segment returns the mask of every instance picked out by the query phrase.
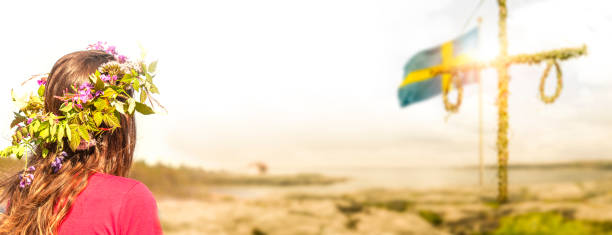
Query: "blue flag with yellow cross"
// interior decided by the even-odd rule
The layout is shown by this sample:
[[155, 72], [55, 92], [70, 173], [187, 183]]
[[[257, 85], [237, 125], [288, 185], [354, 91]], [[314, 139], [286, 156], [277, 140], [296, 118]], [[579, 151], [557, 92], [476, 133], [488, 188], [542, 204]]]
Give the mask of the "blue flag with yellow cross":
[[[442, 90], [450, 89], [451, 74], [446, 74], [434, 75], [433, 71], [442, 68], [460, 65], [469, 62], [477, 52], [478, 44], [478, 28], [475, 28], [451, 41], [446, 42], [439, 46], [421, 51], [411, 57], [404, 67], [404, 78], [398, 90], [398, 96], [401, 107], [404, 107], [440, 94]], [[466, 78], [462, 82], [467, 82], [473, 79]]]

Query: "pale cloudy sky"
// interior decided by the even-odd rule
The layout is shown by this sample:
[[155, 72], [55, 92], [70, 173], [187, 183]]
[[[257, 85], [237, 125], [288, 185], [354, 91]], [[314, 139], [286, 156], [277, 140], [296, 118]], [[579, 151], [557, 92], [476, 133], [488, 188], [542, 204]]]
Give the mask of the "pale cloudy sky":
[[[139, 118], [139, 138], [137, 158], [153, 162], [192, 164], [209, 168], [240, 169], [255, 160], [265, 161], [273, 167], [293, 168], [319, 166], [397, 166], [474, 164], [477, 160], [477, 86], [467, 86], [461, 112], [446, 119], [440, 96], [401, 110], [398, 105], [396, 90], [402, 78], [402, 68], [407, 59], [419, 50], [439, 44], [460, 34], [466, 21], [480, 0], [392, 1], [348, 1], [315, 0], [307, 1], [268, 0], [259, 1], [230, 0], [222, 1], [12, 1], [1, 4], [0, 71], [0, 110], [5, 110], [0, 122], [8, 125], [13, 105], [9, 103], [9, 91], [30, 75], [49, 71], [54, 62], [64, 54], [85, 48], [87, 44], [99, 40], [117, 45], [120, 52], [137, 57], [140, 43], [149, 50], [149, 59], [160, 59], [158, 82], [162, 94], [159, 98], [169, 110], [169, 114]], [[608, 1], [525, 0], [509, 2], [508, 34], [511, 54], [588, 44], [589, 56], [562, 63], [565, 85], [560, 98], [553, 105], [544, 105], [538, 98], [539, 78], [545, 66], [516, 66], [511, 69], [510, 100], [510, 162], [527, 162], [611, 158], [612, 116], [612, 71], [609, 58], [612, 51], [612, 4]], [[484, 71], [485, 158], [488, 163], [495, 162], [496, 114], [496, 75], [494, 71]], [[497, 51], [497, 7], [495, 1], [487, 0], [475, 15], [483, 17], [481, 44], [485, 57], [493, 57]], [[9, 135], [8, 126], [0, 129], [4, 146]], [[472, 28], [476, 23], [475, 18], [469, 23]]]

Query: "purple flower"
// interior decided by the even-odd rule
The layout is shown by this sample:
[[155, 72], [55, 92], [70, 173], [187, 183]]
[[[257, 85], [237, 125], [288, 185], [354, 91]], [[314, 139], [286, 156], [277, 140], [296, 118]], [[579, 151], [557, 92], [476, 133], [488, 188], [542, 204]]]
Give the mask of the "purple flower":
[[81, 84], [79, 88], [80, 89], [93, 89], [94, 87], [91, 83], [87, 82], [82, 84]]
[[97, 97], [104, 94], [105, 93], [101, 90], [99, 90], [95, 92], [94, 97]]
[[34, 175], [30, 173], [24, 173], [26, 174], [19, 175], [20, 180], [19, 187], [21, 188], [25, 188], [25, 187], [30, 185], [32, 182], [34, 178]]
[[124, 55], [117, 55], [116, 58], [119, 62], [120, 63], [125, 63], [127, 61], [127, 57]]
[[105, 50], [104, 45], [107, 43], [105, 42], [98, 41], [97, 43], [91, 44], [86, 48], [89, 50]]
[[117, 55], [116, 48], [115, 46], [108, 46], [105, 51], [105, 52], [113, 55]]
[[29, 125], [33, 120], [33, 118], [28, 118], [26, 123]]
[[117, 80], [117, 76], [115, 75], [111, 76], [103, 74], [103, 75], [100, 76], [100, 79], [105, 82], [115, 81]]
[[46, 85], [46, 80], [44, 79], [39, 79], [41, 80], [37, 80], [37, 82], [39, 86], [44, 85]]
[[91, 94], [91, 90], [93, 87], [94, 86], [90, 83], [84, 83], [80, 85], [78, 90], [76, 94], [72, 97], [72, 101], [76, 103], [85, 103], [93, 99], [93, 95]]
[[26, 171], [20, 175], [19, 176], [20, 181], [19, 186], [21, 188], [25, 188], [25, 187], [30, 185], [32, 182], [34, 178], [34, 175], [31, 173], [24, 173], [27, 172], [31, 172], [35, 170], [35, 167], [33, 166], [29, 166]]
[[58, 157], [57, 156], [51, 164], [52, 170], [53, 168], [53, 173], [56, 173], [61, 169], [64, 158], [65, 156], [66, 158], [67, 154], [66, 152], [61, 152]]

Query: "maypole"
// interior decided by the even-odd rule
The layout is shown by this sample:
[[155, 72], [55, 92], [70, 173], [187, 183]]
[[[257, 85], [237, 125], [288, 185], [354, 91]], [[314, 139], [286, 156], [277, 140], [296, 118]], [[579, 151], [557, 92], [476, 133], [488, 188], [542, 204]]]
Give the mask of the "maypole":
[[498, 96], [497, 100], [498, 110], [498, 126], [497, 141], [498, 163], [498, 201], [503, 202], [507, 201], [507, 190], [508, 174], [507, 169], [509, 152], [508, 154], [508, 140], [507, 133], [509, 124], [508, 123], [508, 114], [507, 110], [508, 106], [508, 85], [509, 79], [508, 70], [509, 64], [504, 62], [507, 57], [507, 49], [508, 43], [507, 39], [506, 24], [507, 12], [505, 0], [498, 0], [499, 8], [499, 35], [500, 53], [497, 60], [501, 62], [496, 65], [498, 76]]
[[[587, 51], [586, 45], [579, 47], [558, 49], [529, 54], [508, 55], [508, 44], [506, 24], [508, 13], [506, 6], [506, 0], [497, 0], [499, 8], [498, 34], [499, 44], [499, 53], [496, 58], [491, 61], [473, 61], [465, 51], [455, 51], [453, 45], [457, 43], [467, 43], [463, 48], [469, 48], [470, 37], [475, 34], [470, 33], [452, 41], [448, 41], [440, 47], [418, 53], [408, 62], [405, 68], [405, 78], [400, 86], [399, 95], [402, 106], [406, 106], [419, 101], [433, 96], [441, 90], [444, 106], [449, 113], [458, 111], [462, 98], [464, 78], [459, 76], [475, 70], [478, 75], [480, 70], [487, 68], [495, 68], [498, 75], [497, 93], [498, 119], [497, 144], [498, 175], [498, 201], [502, 203], [508, 201], [508, 163], [509, 155], [508, 146], [509, 142], [508, 137], [509, 120], [508, 107], [508, 96], [509, 92], [508, 85], [510, 78], [508, 70], [511, 65], [520, 64], [526, 64], [531, 65], [546, 62], [547, 66], [541, 78], [539, 89], [541, 100], [547, 104], [553, 103], [559, 97], [562, 87], [562, 75], [559, 62], [565, 60], [585, 55]], [[556, 71], [557, 85], [554, 95], [548, 96], [544, 94], [545, 81], [553, 65]], [[449, 102], [448, 95], [451, 84], [457, 86], [457, 101], [453, 104]], [[482, 183], [482, 151], [480, 155], [481, 167], [481, 185]], [[439, 58], [430, 56], [439, 52]], [[431, 88], [438, 84], [439, 90]], [[478, 124], [481, 133], [483, 124]], [[482, 150], [482, 139], [479, 144]], [[431, 64], [440, 61], [437, 65]]]

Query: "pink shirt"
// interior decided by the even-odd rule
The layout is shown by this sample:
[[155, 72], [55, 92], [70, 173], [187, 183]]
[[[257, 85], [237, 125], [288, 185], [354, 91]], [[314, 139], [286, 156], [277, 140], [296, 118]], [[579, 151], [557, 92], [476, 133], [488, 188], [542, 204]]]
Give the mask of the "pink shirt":
[[161, 228], [158, 217], [156, 202], [152, 194], [144, 184], [132, 179], [100, 173], [94, 173], [90, 178], [87, 186], [74, 202], [69, 213], [67, 214], [59, 228], [59, 235], [82, 235], [86, 234], [107, 235], [157, 235], [162, 234]]

